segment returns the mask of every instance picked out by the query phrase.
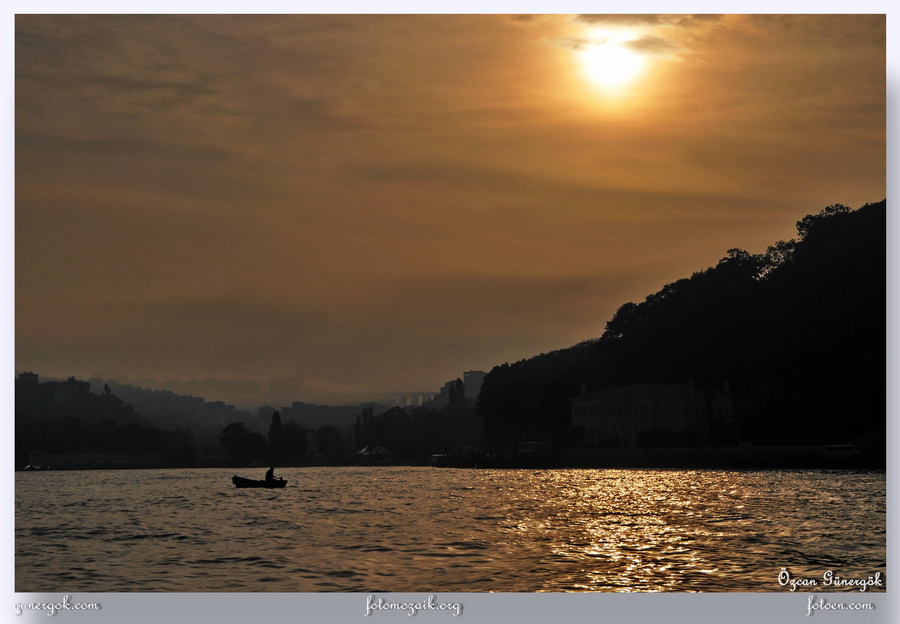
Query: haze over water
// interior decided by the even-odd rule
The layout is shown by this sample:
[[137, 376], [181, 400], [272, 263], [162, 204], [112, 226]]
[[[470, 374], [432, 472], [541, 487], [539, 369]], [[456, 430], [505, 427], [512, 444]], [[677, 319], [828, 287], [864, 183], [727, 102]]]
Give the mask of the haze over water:
[[411, 467], [283, 469], [290, 484], [283, 490], [234, 489], [230, 469], [42, 472], [16, 473], [16, 592], [602, 592], [787, 592], [776, 580], [783, 566], [796, 578], [819, 578], [828, 570], [845, 578], [863, 578], [885, 571], [885, 474], [874, 472], [828, 471], [558, 470], [460, 470]]

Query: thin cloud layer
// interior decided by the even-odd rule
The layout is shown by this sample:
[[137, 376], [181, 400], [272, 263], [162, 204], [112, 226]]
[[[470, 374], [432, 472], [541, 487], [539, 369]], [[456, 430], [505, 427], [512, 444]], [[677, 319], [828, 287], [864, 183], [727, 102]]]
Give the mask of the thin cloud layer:
[[583, 22], [594, 25], [625, 26], [674, 26], [688, 28], [721, 21], [722, 16], [718, 15], [704, 14], [683, 15], [671, 14], [581, 14], [576, 17], [577, 21]]
[[[240, 380], [242, 385], [219, 384], [221, 398], [252, 406], [252, 389], [261, 388], [259, 402], [364, 400], [364, 396], [436, 389], [465, 370], [483, 369], [598, 336], [617, 307], [715, 262], [734, 246], [756, 251], [793, 234], [795, 220], [835, 202], [857, 205], [885, 197], [885, 30], [879, 16], [487, 16], [423, 15], [173, 16], [29, 15], [16, 18], [16, 368], [53, 376], [105, 374], [185, 383], [191, 379]], [[645, 76], [617, 99], [598, 94], [579, 69], [579, 56], [594, 40], [588, 28], [634, 28], [625, 46], [649, 60]]]

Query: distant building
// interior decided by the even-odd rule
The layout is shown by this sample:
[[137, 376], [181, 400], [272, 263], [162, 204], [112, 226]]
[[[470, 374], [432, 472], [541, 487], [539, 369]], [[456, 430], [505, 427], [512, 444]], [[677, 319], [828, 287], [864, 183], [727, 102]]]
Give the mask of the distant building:
[[66, 382], [50, 382], [45, 385], [52, 385], [53, 391], [54, 403], [59, 404], [66, 403], [77, 397], [85, 397], [91, 395], [90, 386], [88, 382], [78, 380], [70, 376]]
[[582, 428], [587, 444], [629, 447], [636, 446], [639, 434], [651, 432], [665, 432], [693, 434], [700, 438], [709, 438], [711, 431], [711, 424], [716, 423], [729, 427], [734, 421], [734, 395], [729, 391], [727, 381], [720, 390], [696, 387], [691, 383], [687, 385], [673, 384], [639, 384], [607, 389], [591, 393], [584, 393], [571, 399], [571, 416], [573, 428]]
[[44, 397], [57, 405], [68, 403], [74, 399], [87, 397], [91, 396], [91, 388], [88, 382], [78, 380], [74, 377], [70, 377], [65, 381], [50, 381], [43, 383], [39, 383], [39, 375], [29, 372], [23, 372], [16, 378], [16, 387], [17, 397], [24, 400], [39, 397]]
[[[333, 426], [339, 429], [343, 434], [351, 430], [356, 419], [361, 410], [370, 405], [377, 411], [382, 411], [388, 408], [382, 405], [370, 404], [359, 406], [330, 406], [309, 404], [301, 402], [295, 402], [291, 404], [290, 419], [308, 430], [313, 431], [325, 426]], [[288, 422], [287, 418], [282, 413], [282, 423]]]
[[464, 372], [463, 380], [465, 392], [465, 397], [473, 399], [477, 399], [487, 373], [483, 371], [472, 370]]
[[439, 392], [439, 398], [442, 406], [449, 405], [452, 394], [457, 386], [456, 385], [456, 380], [452, 380], [445, 383], [441, 388]]
[[266, 405], [258, 408], [258, 420], [266, 422], [270, 422], [273, 415], [277, 410], [274, 407]]
[[18, 381], [23, 384], [39, 384], [39, 376], [32, 372], [24, 372], [18, 375]]
[[22, 403], [36, 400], [43, 392], [40, 384], [38, 375], [31, 372], [23, 372], [18, 375], [15, 381], [16, 407], [18, 411], [18, 406]]
[[450, 405], [453, 401], [455, 397], [460, 398], [464, 397], [464, 385], [461, 379], [458, 378], [447, 382], [443, 385], [437, 395], [433, 395], [430, 399], [429, 407], [436, 409], [442, 409]]
[[434, 398], [434, 393], [430, 392], [423, 393], [423, 392], [407, 395], [397, 402], [398, 406], [401, 404], [406, 407], [421, 407]]

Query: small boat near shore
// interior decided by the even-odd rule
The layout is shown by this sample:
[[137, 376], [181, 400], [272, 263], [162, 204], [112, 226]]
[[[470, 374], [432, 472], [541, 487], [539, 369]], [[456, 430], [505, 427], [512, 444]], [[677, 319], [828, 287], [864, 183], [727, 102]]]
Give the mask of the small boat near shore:
[[279, 478], [271, 481], [261, 480], [254, 480], [234, 475], [231, 480], [237, 488], [284, 488], [288, 482], [283, 478]]

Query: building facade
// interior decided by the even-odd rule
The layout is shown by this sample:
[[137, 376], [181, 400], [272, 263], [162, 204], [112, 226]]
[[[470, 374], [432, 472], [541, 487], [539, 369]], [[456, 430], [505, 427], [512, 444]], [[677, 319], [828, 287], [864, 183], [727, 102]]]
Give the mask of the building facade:
[[584, 392], [571, 400], [571, 416], [573, 428], [584, 436], [582, 442], [590, 446], [637, 447], [641, 434], [659, 434], [674, 433], [692, 436], [697, 439], [708, 439], [714, 429], [726, 430], [734, 426], [734, 396], [729, 390], [727, 382], [722, 389], [700, 388], [691, 383], [686, 385], [676, 384], [638, 384], [607, 389], [591, 393]]

